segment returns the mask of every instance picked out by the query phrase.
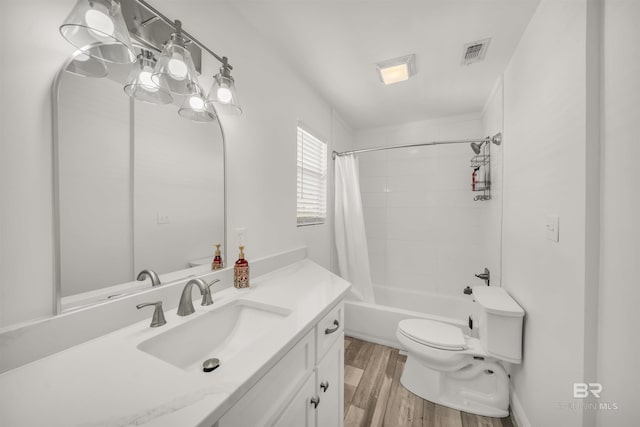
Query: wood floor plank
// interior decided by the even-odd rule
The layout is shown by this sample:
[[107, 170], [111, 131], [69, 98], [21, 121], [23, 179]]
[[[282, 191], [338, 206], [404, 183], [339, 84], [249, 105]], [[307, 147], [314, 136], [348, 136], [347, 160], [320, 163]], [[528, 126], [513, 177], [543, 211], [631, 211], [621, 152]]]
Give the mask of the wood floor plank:
[[363, 369], [355, 368], [349, 365], [345, 365], [344, 398], [344, 404], [345, 412], [351, 403], [352, 399], [363, 375], [364, 371]]
[[[351, 361], [350, 365], [359, 368], [364, 369], [368, 363], [369, 359], [373, 352], [375, 347], [384, 347], [382, 346], [376, 346], [375, 344], [368, 342], [359, 340], [360, 344], [358, 351], [354, 358]], [[355, 340], [352, 345], [357, 343]]]
[[367, 427], [363, 424], [364, 410], [354, 406], [349, 406], [348, 410], [345, 415], [344, 426], [347, 427]]
[[503, 427], [502, 419], [498, 418], [486, 417], [481, 416], [464, 412], [460, 412], [461, 416], [462, 422], [463, 427]]
[[398, 350], [352, 338], [345, 338], [345, 382], [344, 387], [345, 407], [345, 426], [350, 427], [470, 427], [515, 427], [510, 417], [501, 419], [479, 416], [462, 412], [424, 400], [408, 391], [399, 383], [407, 357], [399, 354]]
[[345, 347], [345, 365], [349, 366], [353, 366], [353, 363], [361, 348], [364, 342], [360, 340], [353, 339], [348, 347]]
[[345, 365], [344, 378], [345, 383], [357, 387], [361, 380], [364, 370], [349, 365]]
[[414, 412], [412, 423], [412, 427], [423, 427], [423, 415], [424, 407], [423, 402], [425, 401], [418, 396], [412, 394], [413, 406], [413, 414]]
[[400, 424], [402, 416], [402, 411], [405, 409], [406, 405], [403, 406], [403, 399], [405, 390], [400, 383], [400, 378], [403, 370], [406, 357], [400, 355], [397, 360], [394, 370], [393, 379], [384, 417], [383, 426], [390, 427], [398, 427]]
[[370, 427], [379, 427], [383, 425], [387, 404], [391, 390], [397, 360], [399, 353], [397, 349], [392, 349], [388, 359], [379, 389], [377, 401], [381, 402], [383, 404], [376, 404], [370, 422]]
[[345, 353], [346, 351], [353, 341], [350, 337], [345, 337], [344, 343], [344, 347]]
[[435, 404], [435, 418], [434, 427], [462, 427], [462, 422], [461, 415], [460, 411], [459, 411], [440, 405]]
[[366, 366], [361, 380], [352, 399], [351, 404], [365, 410], [365, 424], [369, 425], [376, 405], [380, 388], [385, 372], [388, 361], [391, 354], [391, 348], [383, 346], [374, 346], [373, 350]]
[[423, 404], [423, 420], [422, 427], [433, 427], [435, 424], [435, 407], [436, 405], [432, 402], [426, 400], [422, 400]]

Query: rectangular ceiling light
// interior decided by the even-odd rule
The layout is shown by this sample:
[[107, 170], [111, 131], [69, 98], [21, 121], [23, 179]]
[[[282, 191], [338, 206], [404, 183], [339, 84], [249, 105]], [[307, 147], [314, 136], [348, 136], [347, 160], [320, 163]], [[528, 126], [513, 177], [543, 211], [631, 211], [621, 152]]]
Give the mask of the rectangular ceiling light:
[[415, 58], [415, 54], [404, 56], [380, 62], [376, 64], [380, 79], [384, 84], [388, 85], [408, 80], [412, 76], [416, 74]]

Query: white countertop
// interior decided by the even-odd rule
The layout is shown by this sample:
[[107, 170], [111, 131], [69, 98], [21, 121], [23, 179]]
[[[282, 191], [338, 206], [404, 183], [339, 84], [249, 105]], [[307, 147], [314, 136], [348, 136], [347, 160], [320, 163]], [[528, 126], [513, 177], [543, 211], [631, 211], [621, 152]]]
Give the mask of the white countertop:
[[[151, 308], [146, 320], [7, 372], [0, 374], [0, 426], [121, 426], [134, 425], [157, 426], [211, 426], [234, 404], [318, 321], [346, 294], [350, 284], [310, 261], [305, 260], [253, 279], [251, 288], [246, 290], [226, 289], [213, 295], [213, 306], [203, 307], [195, 301], [196, 314], [185, 317], [178, 317], [175, 309], [165, 313], [167, 325], [150, 329]], [[236, 298], [240, 298], [275, 305], [293, 310], [281, 327], [270, 332], [252, 346], [252, 351], [240, 354], [211, 373], [189, 373], [137, 349], [137, 345], [152, 337], [191, 320]]]

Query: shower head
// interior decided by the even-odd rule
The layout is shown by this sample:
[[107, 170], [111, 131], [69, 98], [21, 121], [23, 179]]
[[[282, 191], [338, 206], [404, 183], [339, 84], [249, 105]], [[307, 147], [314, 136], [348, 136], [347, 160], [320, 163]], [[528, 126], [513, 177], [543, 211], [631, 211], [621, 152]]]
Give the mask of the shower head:
[[470, 145], [475, 154], [479, 155], [481, 153], [481, 149], [484, 144], [490, 142], [496, 145], [501, 145], [502, 139], [502, 133], [498, 133], [494, 135], [495, 136], [485, 138], [485, 140], [483, 140], [479, 143], [474, 142], [470, 143]]
[[475, 154], [480, 154], [482, 145], [487, 141], [484, 141], [479, 144], [474, 142], [473, 141], [470, 145]]

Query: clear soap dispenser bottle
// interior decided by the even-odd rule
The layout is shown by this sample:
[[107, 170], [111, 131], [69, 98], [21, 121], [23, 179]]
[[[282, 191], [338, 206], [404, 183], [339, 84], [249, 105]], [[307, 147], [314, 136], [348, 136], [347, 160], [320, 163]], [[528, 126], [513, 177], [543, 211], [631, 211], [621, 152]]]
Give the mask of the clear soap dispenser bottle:
[[234, 287], [240, 289], [249, 287], [249, 264], [245, 258], [244, 251], [244, 246], [239, 246], [240, 251], [238, 260], [235, 262], [234, 269]]

